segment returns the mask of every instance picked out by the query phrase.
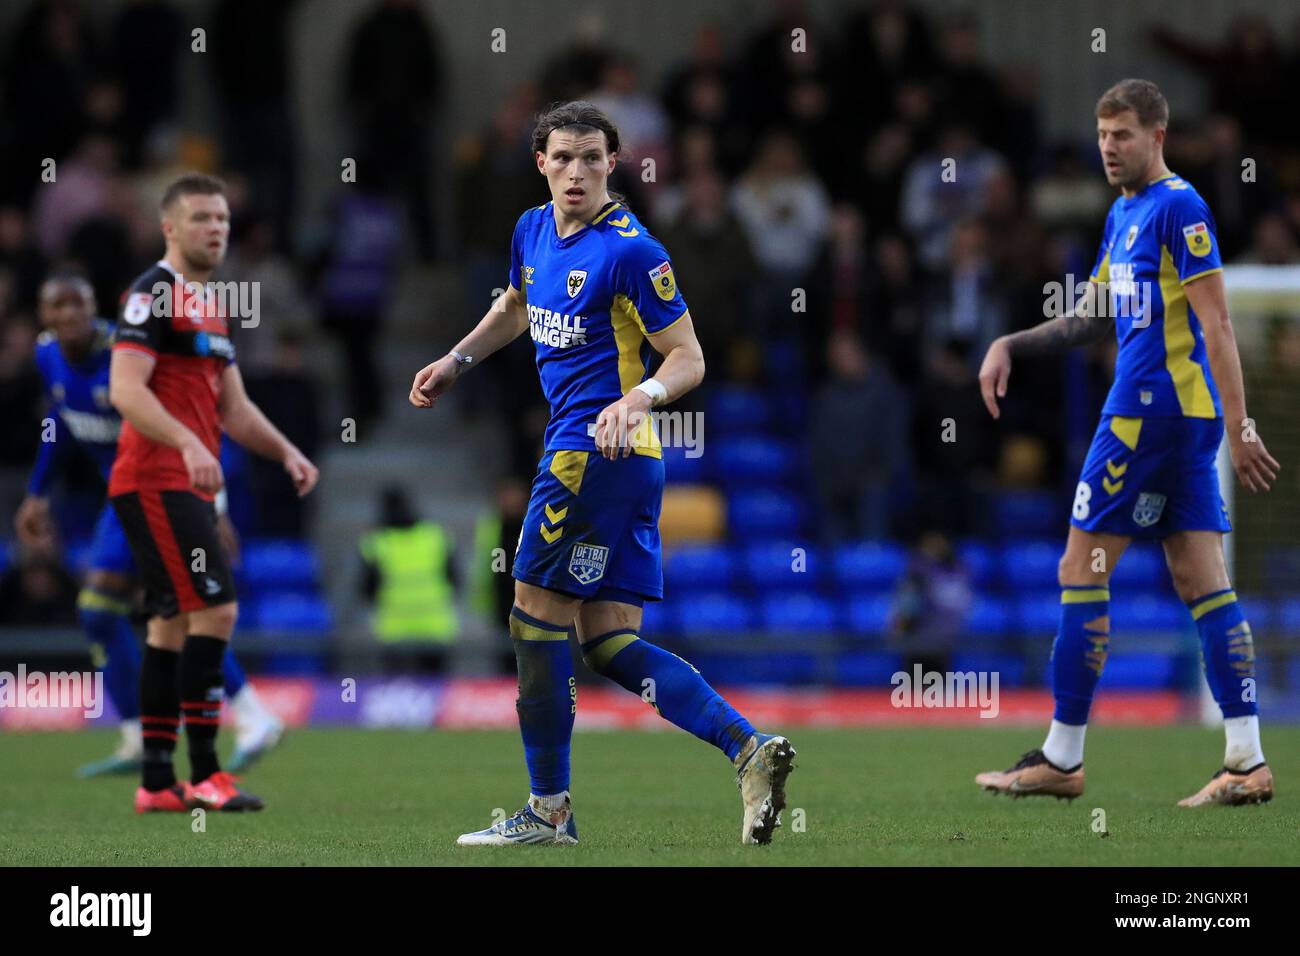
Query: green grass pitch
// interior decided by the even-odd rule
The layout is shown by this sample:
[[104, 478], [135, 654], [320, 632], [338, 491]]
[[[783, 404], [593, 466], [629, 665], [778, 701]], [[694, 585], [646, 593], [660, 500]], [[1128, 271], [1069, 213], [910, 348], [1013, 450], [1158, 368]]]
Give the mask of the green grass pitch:
[[[297, 730], [244, 780], [269, 803], [262, 814], [207, 814], [206, 832], [194, 833], [189, 815], [135, 815], [131, 809], [134, 778], [76, 780], [72, 768], [107, 751], [116, 740], [112, 732], [7, 735], [2, 744], [6, 771], [0, 775], [0, 861], [20, 865], [661, 865], [1295, 865], [1300, 862], [1300, 799], [1300, 728], [1266, 727], [1264, 741], [1280, 794], [1267, 806], [1182, 810], [1173, 804], [1205, 783], [1222, 753], [1221, 733], [1197, 728], [1102, 728], [1089, 733], [1087, 793], [1072, 803], [1050, 799], [1013, 800], [979, 791], [970, 778], [979, 770], [1004, 767], [1042, 739], [1039, 729], [803, 729], [789, 733], [799, 751], [783, 825], [770, 848], [740, 846], [740, 804], [730, 767], [713, 749], [678, 732], [588, 732], [575, 735], [573, 758], [574, 799], [582, 843], [579, 847], [457, 848], [456, 834], [489, 824], [494, 808], [514, 811], [527, 793], [519, 739], [510, 732]], [[1097, 809], [1105, 812], [1105, 838], [1093, 829]]]

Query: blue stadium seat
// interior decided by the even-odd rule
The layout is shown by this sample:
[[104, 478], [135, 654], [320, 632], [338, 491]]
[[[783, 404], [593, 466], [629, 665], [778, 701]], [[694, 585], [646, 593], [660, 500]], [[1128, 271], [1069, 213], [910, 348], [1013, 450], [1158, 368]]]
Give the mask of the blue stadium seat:
[[833, 556], [834, 574], [838, 584], [847, 589], [890, 589], [897, 584], [907, 566], [907, 556], [901, 547], [885, 542], [862, 541], [837, 548]]
[[764, 360], [767, 376], [772, 381], [792, 383], [802, 383], [804, 374], [803, 357], [797, 340], [793, 338], [770, 340], [764, 346]]
[[712, 390], [707, 409], [707, 428], [712, 437], [723, 437], [735, 434], [759, 434], [765, 431], [771, 420], [771, 406], [767, 397], [761, 390], [739, 386], [722, 386]]
[[320, 598], [297, 594], [279, 594], [262, 597], [257, 603], [256, 617], [261, 631], [310, 634], [326, 634], [333, 630], [333, 621], [331, 612], [325, 601]]
[[726, 592], [708, 592], [695, 595], [688, 606], [680, 609], [680, 632], [686, 635], [711, 634], [732, 634], [753, 630], [755, 614], [751, 603], [736, 595]]
[[699, 544], [677, 547], [666, 554], [664, 564], [665, 586], [675, 591], [723, 590], [729, 587], [736, 575], [735, 559], [732, 552], [722, 545]]
[[1149, 594], [1116, 596], [1112, 591], [1110, 618], [1113, 632], [1124, 634], [1157, 631], [1177, 631], [1189, 629], [1194, 625], [1185, 605], [1175, 598]]
[[835, 664], [837, 684], [853, 686], [889, 687], [893, 676], [903, 667], [901, 657], [896, 653], [884, 651], [853, 651], [838, 655]]
[[689, 613], [689, 605], [683, 606], [681, 602], [670, 600], [666, 601], [646, 601], [643, 608], [641, 633], [653, 640], [655, 635], [680, 633], [681, 628], [680, 622], [682, 613]]
[[316, 587], [320, 576], [319, 560], [310, 542], [290, 539], [261, 539], [246, 541], [242, 548], [242, 575], [250, 589], [262, 593], [311, 590]]
[[1023, 657], [1008, 654], [962, 652], [955, 654], [951, 666], [955, 672], [998, 673], [998, 690], [1023, 686], [1025, 681], [1026, 663]]
[[893, 603], [893, 597], [889, 592], [865, 591], [850, 595], [844, 602], [844, 622], [847, 630], [856, 635], [877, 638], [888, 635]]
[[793, 477], [799, 466], [799, 451], [795, 446], [778, 440], [759, 436], [749, 436], [717, 441], [711, 447], [711, 459], [716, 479], [726, 486], [780, 485]]
[[1162, 550], [1157, 543], [1135, 542], [1125, 552], [1114, 571], [1111, 581], [1112, 596], [1118, 595], [1121, 591], [1172, 591], [1172, 586]]
[[1295, 595], [1282, 599], [1276, 604], [1275, 611], [1274, 625], [1278, 630], [1282, 631], [1285, 637], [1292, 639], [1300, 638], [1300, 595]]
[[1012, 621], [1007, 602], [998, 597], [980, 596], [975, 598], [964, 622], [964, 629], [972, 633], [990, 635], [1005, 634], [1011, 631]]
[[806, 501], [797, 493], [783, 493], [767, 490], [734, 490], [728, 494], [728, 529], [736, 540], [770, 539], [774, 537], [780, 539], [796, 538], [804, 532], [808, 523], [808, 506]]
[[697, 484], [706, 482], [709, 478], [705, 456], [697, 454], [700, 450], [698, 447], [690, 453], [698, 455], [690, 458], [685, 447], [675, 445], [662, 448], [666, 482], [678, 484]]
[[779, 434], [795, 436], [805, 434], [808, 425], [809, 409], [806, 395], [789, 391], [782, 394], [771, 410], [773, 430]]
[[958, 543], [955, 550], [958, 558], [971, 577], [972, 584], [978, 590], [1001, 589], [1005, 580], [1005, 570], [999, 552], [989, 545], [981, 541], [969, 540]]
[[5, 540], [0, 540], [0, 575], [9, 569], [14, 550], [12, 542]]
[[763, 629], [772, 633], [791, 632], [829, 632], [837, 626], [837, 612], [835, 602], [811, 593], [787, 593], [764, 598], [761, 603], [761, 620]]
[[1169, 654], [1147, 653], [1113, 653], [1107, 659], [1099, 684], [1103, 688], [1160, 689], [1169, 687], [1175, 675], [1175, 658]]
[[994, 501], [996, 524], [1007, 537], [1054, 537], [1063, 540], [1069, 525], [1069, 502], [1055, 492], [1041, 491], [1018, 491], [999, 494]]
[[748, 583], [757, 589], [781, 589], [787, 591], [816, 591], [825, 579], [826, 563], [818, 549], [794, 542], [775, 542], [750, 545], [744, 551], [742, 557], [744, 572]]
[[1243, 595], [1238, 592], [1241, 605], [1254, 633], [1258, 634], [1262, 632], [1275, 630], [1279, 627], [1278, 604], [1261, 596], [1248, 594]]
[[730, 654], [706, 651], [702, 653], [692, 652], [686, 657], [712, 685], [719, 686], [731, 684], [805, 685], [821, 683], [818, 656], [812, 653]]
[[1019, 593], [1037, 593], [1052, 592], [1059, 595], [1058, 565], [1063, 549], [1061, 542], [1044, 540], [1023, 540], [1009, 543], [1002, 549], [1001, 555], [1006, 583], [1009, 589]]
[[1060, 601], [1059, 594], [1043, 594], [1023, 595], [1015, 600], [1012, 621], [1014, 628], [1022, 634], [1046, 636], [1055, 634], [1060, 624]]

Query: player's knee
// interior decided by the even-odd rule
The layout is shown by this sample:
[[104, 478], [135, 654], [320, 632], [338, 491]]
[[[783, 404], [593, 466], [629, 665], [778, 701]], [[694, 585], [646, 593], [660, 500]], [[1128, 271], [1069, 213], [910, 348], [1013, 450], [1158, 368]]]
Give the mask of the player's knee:
[[189, 613], [189, 632], [224, 638], [229, 638], [233, 631], [238, 618], [238, 602], [233, 601]]
[[1179, 563], [1170, 563], [1169, 568], [1174, 591], [1184, 603], [1189, 603], [1204, 593], [1208, 593], [1213, 588], [1206, 586], [1199, 576], [1191, 572], [1192, 571]]

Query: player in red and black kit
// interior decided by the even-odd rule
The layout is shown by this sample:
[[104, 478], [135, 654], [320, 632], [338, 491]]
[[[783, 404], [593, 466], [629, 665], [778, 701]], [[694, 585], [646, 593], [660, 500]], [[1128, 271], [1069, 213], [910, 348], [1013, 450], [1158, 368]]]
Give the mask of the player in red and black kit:
[[[135, 281], [124, 298], [111, 358], [110, 400], [124, 418], [108, 491], [143, 580], [150, 619], [141, 673], [141, 718], [144, 752], [142, 785], [135, 794], [135, 811], [185, 811], [195, 807], [233, 811], [262, 809], [261, 799], [242, 791], [218, 765], [215, 748], [223, 695], [222, 659], [238, 615], [230, 568], [217, 536], [213, 497], [224, 484], [218, 457], [221, 430], [251, 451], [281, 462], [300, 495], [308, 494], [318, 479], [317, 468], [275, 428], [248, 398], [235, 359], [228, 320], [207, 282], [226, 254], [230, 215], [221, 180], [189, 173], [169, 185], [161, 204], [161, 226], [167, 244], [164, 257]], [[177, 782], [172, 763], [182, 712], [192, 772], [190, 782]]]

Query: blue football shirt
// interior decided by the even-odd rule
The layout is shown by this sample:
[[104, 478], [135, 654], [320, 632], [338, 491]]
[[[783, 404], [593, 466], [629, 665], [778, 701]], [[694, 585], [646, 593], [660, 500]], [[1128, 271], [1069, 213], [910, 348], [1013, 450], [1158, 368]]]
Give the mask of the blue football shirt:
[[1118, 197], [1109, 211], [1092, 280], [1107, 283], [1119, 346], [1114, 380], [1102, 413], [1116, 416], [1222, 418], [1220, 398], [1210, 370], [1201, 324], [1189, 303], [1183, 286], [1195, 279], [1222, 270], [1213, 217], [1206, 203], [1188, 182], [1172, 174], [1150, 183], [1132, 198]]
[[[551, 203], [528, 210], [517, 221], [511, 244], [510, 284], [523, 294], [543, 392], [552, 414], [545, 433], [545, 450], [594, 450], [594, 424], [600, 412], [646, 379], [653, 350], [645, 336], [667, 329], [687, 313], [666, 250], [622, 203], [611, 202], [586, 226], [568, 237], [558, 237]], [[661, 458], [661, 449], [649, 417], [633, 440], [635, 452]]]

